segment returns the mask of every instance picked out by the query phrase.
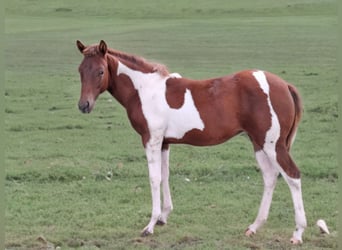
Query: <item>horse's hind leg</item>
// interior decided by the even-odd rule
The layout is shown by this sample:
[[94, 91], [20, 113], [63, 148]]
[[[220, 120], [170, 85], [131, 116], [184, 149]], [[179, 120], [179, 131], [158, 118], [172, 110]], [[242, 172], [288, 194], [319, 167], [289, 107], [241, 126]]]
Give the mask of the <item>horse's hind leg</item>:
[[263, 147], [259, 147], [254, 141], [254, 145], [256, 152], [256, 158], [262, 172], [264, 183], [264, 191], [258, 214], [253, 224], [249, 226], [245, 233], [248, 237], [256, 232], [256, 231], [267, 219], [272, 199], [273, 190], [274, 190], [279, 172], [280, 172], [287, 183], [290, 189], [294, 206], [295, 214], [296, 229], [293, 234], [291, 241], [294, 244], [302, 243], [302, 235], [307, 224], [302, 197], [300, 172], [290, 155], [282, 137], [277, 140], [265, 140]]
[[302, 235], [307, 225], [302, 196], [300, 172], [289, 154], [288, 150], [286, 148], [285, 143], [281, 143], [281, 138], [277, 143], [276, 149], [269, 147], [266, 145], [263, 150], [268, 157], [270, 162], [273, 167], [277, 168], [284, 178], [288, 185], [290, 189], [294, 206], [295, 214], [296, 229], [293, 234], [291, 241], [293, 244], [297, 244], [302, 243]]
[[295, 211], [295, 216], [296, 228], [290, 241], [294, 244], [302, 243], [302, 235], [307, 225], [302, 195], [301, 185], [300, 172], [288, 152], [285, 146], [277, 146], [277, 156], [275, 160], [276, 164], [279, 164], [281, 169], [280, 171], [282, 175], [287, 183], [290, 189]]
[[250, 236], [256, 233], [257, 229], [265, 223], [268, 217], [269, 211], [271, 205], [273, 193], [277, 180], [277, 176], [279, 175], [279, 171], [273, 166], [268, 157], [263, 150], [260, 150], [255, 153], [256, 159], [262, 173], [264, 184], [264, 188], [263, 195], [259, 209], [258, 214], [253, 224], [250, 225], [245, 232], [246, 236]]

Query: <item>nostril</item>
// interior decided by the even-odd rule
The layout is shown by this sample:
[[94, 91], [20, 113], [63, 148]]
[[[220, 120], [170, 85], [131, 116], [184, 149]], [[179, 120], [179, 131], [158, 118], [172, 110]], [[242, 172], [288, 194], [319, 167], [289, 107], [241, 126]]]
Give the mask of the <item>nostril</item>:
[[79, 110], [83, 112], [84, 113], [89, 113], [89, 107], [90, 105], [88, 101], [87, 101], [83, 103], [79, 103]]

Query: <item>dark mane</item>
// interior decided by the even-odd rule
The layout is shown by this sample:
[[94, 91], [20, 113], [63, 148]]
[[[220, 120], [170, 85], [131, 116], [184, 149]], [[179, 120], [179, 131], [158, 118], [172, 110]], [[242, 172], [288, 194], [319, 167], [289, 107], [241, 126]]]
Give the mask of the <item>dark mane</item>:
[[136, 65], [137, 65], [150, 68], [151, 72], [157, 72], [161, 74], [162, 76], [166, 76], [169, 75], [169, 72], [166, 66], [162, 64], [152, 62], [148, 62], [147, 60], [142, 57], [134, 55], [129, 54], [119, 51], [109, 48], [108, 49], [107, 53], [116, 57], [120, 59], [128, 61]]
[[[163, 76], [168, 76], [169, 72], [166, 66], [162, 64], [151, 62], [149, 62], [142, 57], [130, 54], [125, 53], [120, 51], [109, 48], [108, 47], [107, 53], [117, 58], [122, 60], [127, 61], [135, 65], [147, 68], [152, 72], [157, 72]], [[93, 56], [100, 53], [99, 46], [97, 45], [92, 45], [85, 48], [83, 52], [84, 56]]]

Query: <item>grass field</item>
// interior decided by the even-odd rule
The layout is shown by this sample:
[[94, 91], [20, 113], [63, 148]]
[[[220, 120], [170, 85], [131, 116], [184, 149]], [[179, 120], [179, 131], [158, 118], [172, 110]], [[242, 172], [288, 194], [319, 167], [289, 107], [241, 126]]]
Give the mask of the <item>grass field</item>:
[[[5, 107], [6, 219], [6, 249], [47, 249], [46, 245], [69, 249], [291, 249], [289, 239], [295, 227], [293, 209], [289, 189], [281, 177], [275, 192], [268, 222], [252, 239], [243, 235], [245, 228], [254, 221], [262, 194], [262, 178], [257, 169], [251, 144], [245, 136], [238, 136], [226, 143], [215, 147], [195, 147], [180, 145], [171, 147], [171, 188], [175, 207], [166, 226], [156, 228], [153, 237], [140, 238], [140, 231], [149, 221], [151, 202], [146, 161], [139, 137], [130, 126], [123, 108], [107, 94], [103, 94], [98, 100], [92, 115], [82, 115], [77, 108], [80, 86], [77, 68], [82, 58], [75, 45], [77, 39], [89, 44], [104, 40], [113, 48], [140, 55], [148, 59], [165, 63], [172, 72], [178, 72], [187, 77], [198, 79], [224, 75], [248, 68], [258, 68], [268, 70], [295, 84], [303, 97], [305, 111], [292, 153], [301, 170], [304, 201], [309, 226], [304, 235], [304, 244], [293, 249], [337, 249], [338, 186], [337, 147], [337, 68], [336, 64], [337, 34], [336, 0], [299, 0], [277, 1], [268, 0], [222, 1], [168, 1], [79, 1], [10, 0], [5, 3], [6, 63]], [[320, 217], [327, 221], [331, 234], [322, 236], [315, 224]], [[109, 171], [114, 174], [110, 181], [105, 178]]]

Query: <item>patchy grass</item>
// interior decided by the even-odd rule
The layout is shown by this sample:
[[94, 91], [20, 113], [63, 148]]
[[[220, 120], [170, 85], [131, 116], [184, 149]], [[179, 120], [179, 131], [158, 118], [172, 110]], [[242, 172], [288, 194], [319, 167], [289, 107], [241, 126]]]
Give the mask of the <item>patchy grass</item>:
[[[293, 207], [288, 188], [281, 178], [276, 189], [268, 222], [253, 238], [244, 238], [243, 231], [255, 219], [262, 194], [262, 179], [257, 169], [251, 144], [245, 136], [237, 136], [227, 143], [213, 147], [171, 146], [171, 186], [175, 209], [166, 226], [156, 228], [153, 237], [142, 238], [138, 235], [150, 218], [151, 202], [145, 155], [138, 136], [129, 125], [124, 109], [107, 94], [100, 96], [92, 115], [81, 115], [77, 109], [80, 86], [77, 68], [82, 58], [75, 45], [77, 38], [88, 44], [104, 39], [112, 47], [165, 63], [172, 71], [196, 79], [222, 75], [246, 68], [261, 68], [277, 74], [296, 85], [304, 100], [305, 112], [292, 152], [302, 172], [304, 201], [309, 226], [304, 235], [304, 244], [293, 249], [337, 249], [337, 151], [337, 119], [336, 26], [336, 1], [310, 0], [294, 0], [290, 2], [265, 0], [257, 1], [158, 1], [116, 1], [86, 2], [74, 1], [13, 1], [6, 2], [6, 50], [5, 121], [6, 179], [5, 183], [6, 203], [6, 249], [41, 249], [51, 245], [65, 249], [290, 249], [289, 239], [294, 229]], [[320, 217], [327, 221], [331, 235], [321, 235], [315, 223]]]

